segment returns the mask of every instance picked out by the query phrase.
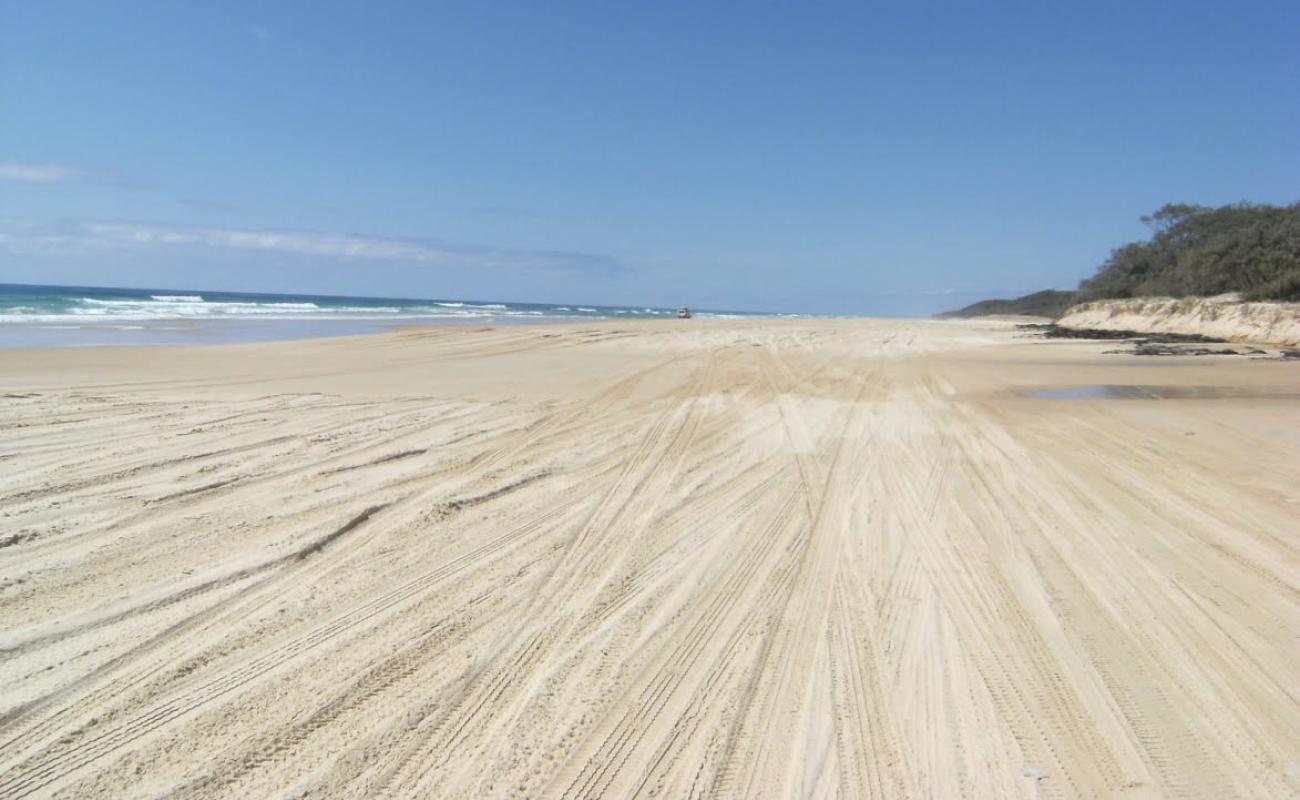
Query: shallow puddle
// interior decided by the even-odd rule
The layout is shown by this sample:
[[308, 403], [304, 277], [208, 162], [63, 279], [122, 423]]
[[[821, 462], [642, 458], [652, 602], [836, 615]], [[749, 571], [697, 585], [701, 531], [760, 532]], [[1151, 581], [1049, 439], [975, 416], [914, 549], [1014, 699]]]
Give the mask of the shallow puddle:
[[1021, 396], [1043, 399], [1261, 399], [1300, 399], [1300, 390], [1289, 392], [1272, 389], [1250, 389], [1238, 387], [1214, 386], [1183, 386], [1091, 384], [1076, 386], [1023, 391]]

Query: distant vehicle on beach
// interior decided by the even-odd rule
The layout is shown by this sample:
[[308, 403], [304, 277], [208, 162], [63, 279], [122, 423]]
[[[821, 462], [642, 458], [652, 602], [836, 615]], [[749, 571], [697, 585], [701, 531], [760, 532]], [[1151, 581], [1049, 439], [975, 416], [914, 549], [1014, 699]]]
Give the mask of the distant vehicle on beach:
[[689, 319], [692, 315], [688, 307], [681, 307], [677, 309], [676, 316], [680, 319]]

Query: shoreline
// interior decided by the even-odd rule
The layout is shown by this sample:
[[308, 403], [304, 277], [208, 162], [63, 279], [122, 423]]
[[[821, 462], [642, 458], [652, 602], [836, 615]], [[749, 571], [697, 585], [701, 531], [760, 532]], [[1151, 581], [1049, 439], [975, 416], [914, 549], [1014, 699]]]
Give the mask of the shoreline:
[[124, 322], [92, 322], [62, 325], [49, 323], [0, 323], [0, 349], [86, 347], [211, 345], [288, 341], [297, 341], [381, 334], [416, 327], [467, 327], [487, 325], [502, 326], [548, 324], [559, 324], [578, 321], [569, 319], [501, 317], [468, 318], [450, 318], [422, 321], [417, 318], [402, 319], [360, 318], [328, 319], [207, 319], [201, 320], [167, 319]]
[[[0, 348], [28, 346], [101, 346], [121, 343], [144, 345], [309, 339], [388, 330], [408, 325], [479, 324], [502, 325], [548, 322], [676, 318], [676, 309], [624, 306], [346, 296], [244, 292], [6, 284], [0, 283]], [[801, 316], [771, 312], [744, 312], [697, 308], [697, 317], [720, 319]]]

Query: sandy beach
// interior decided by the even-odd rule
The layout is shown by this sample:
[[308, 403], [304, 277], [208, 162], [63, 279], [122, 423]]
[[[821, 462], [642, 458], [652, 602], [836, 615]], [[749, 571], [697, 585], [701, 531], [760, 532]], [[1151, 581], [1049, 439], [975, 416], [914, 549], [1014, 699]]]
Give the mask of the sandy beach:
[[612, 322], [485, 328], [425, 328], [359, 337], [211, 346], [0, 351], [0, 797], [676, 797], [1156, 798], [1296, 797], [1300, 786], [1300, 364], [1248, 357], [1154, 358], [1102, 354], [1114, 344], [1034, 340], [1004, 321], [750, 320]]

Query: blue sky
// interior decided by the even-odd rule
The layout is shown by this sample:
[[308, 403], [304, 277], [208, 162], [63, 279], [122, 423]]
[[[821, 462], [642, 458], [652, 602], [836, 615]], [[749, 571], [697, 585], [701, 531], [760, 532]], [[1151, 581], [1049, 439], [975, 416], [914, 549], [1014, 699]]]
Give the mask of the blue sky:
[[1146, 234], [1137, 219], [1168, 201], [1289, 203], [1300, 199], [1300, 8], [1296, 2], [752, 3], [3, 2], [0, 20], [0, 281], [710, 307], [869, 314], [929, 313], [983, 297], [1072, 285], [1096, 268], [1112, 247]]

